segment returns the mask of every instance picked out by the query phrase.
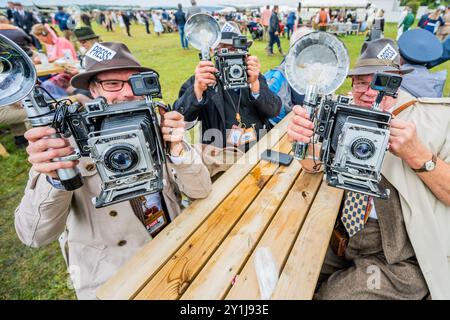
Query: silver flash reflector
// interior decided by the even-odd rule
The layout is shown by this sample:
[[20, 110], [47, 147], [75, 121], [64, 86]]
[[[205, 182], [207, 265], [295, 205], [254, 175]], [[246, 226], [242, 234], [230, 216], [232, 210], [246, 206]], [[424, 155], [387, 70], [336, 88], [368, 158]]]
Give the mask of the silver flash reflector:
[[336, 36], [323, 32], [312, 32], [300, 38], [292, 45], [286, 58], [285, 70], [288, 82], [295, 91], [303, 96], [308, 92], [308, 87], [315, 86], [318, 94], [327, 95], [332, 93], [342, 85], [348, 73], [350, 62], [348, 52], [345, 46]]
[[211, 15], [202, 13], [198, 13], [191, 16], [186, 23], [185, 28], [185, 34], [188, 41], [193, 47], [199, 50], [205, 50], [214, 49], [219, 44], [221, 37], [221, 32], [219, 24]]

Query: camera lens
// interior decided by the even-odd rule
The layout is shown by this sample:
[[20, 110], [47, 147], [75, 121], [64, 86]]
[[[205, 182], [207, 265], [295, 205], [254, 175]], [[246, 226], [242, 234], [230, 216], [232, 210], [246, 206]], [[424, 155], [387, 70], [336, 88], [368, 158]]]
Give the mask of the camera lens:
[[230, 67], [230, 72], [229, 70], [230, 77], [234, 79], [238, 79], [242, 77], [243, 75], [243, 70], [241, 66], [237, 65], [234, 65]]
[[136, 164], [138, 159], [138, 156], [134, 149], [129, 146], [125, 145], [116, 145], [109, 149], [106, 153], [104, 159], [105, 166], [109, 169], [114, 172], [119, 172], [123, 173], [123, 172], [131, 170]]
[[354, 157], [360, 160], [366, 160], [370, 158], [374, 155], [375, 151], [375, 147], [374, 143], [370, 140], [366, 138], [358, 138], [352, 143], [351, 148], [351, 152]]

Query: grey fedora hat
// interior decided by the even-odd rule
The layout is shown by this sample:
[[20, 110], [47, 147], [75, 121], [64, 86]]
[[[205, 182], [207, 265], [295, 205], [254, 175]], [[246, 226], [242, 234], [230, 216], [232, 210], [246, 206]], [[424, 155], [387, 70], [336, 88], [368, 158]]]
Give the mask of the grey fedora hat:
[[363, 44], [360, 56], [357, 61], [353, 69], [349, 71], [348, 76], [372, 74], [378, 72], [393, 72], [405, 74], [413, 71], [413, 69], [402, 68], [400, 62], [400, 54], [395, 41], [391, 39], [384, 38], [371, 41], [367, 41]]

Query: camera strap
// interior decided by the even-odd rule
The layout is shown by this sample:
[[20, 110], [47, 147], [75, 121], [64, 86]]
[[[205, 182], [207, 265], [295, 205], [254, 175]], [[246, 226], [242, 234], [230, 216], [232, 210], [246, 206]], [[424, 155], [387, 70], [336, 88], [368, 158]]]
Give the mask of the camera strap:
[[403, 104], [397, 108], [391, 113], [395, 116], [396, 116], [406, 109], [413, 105], [418, 101], [414, 99], [414, 100], [409, 101]]

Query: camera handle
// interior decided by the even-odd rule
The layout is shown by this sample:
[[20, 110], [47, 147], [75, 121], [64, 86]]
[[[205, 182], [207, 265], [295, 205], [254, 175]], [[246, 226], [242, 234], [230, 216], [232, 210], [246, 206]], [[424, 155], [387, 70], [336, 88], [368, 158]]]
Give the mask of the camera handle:
[[[39, 87], [35, 87], [32, 92], [21, 102], [33, 127], [51, 126], [53, 122], [55, 112], [51, 110], [48, 103], [46, 102], [43, 94]], [[65, 190], [69, 191], [73, 191], [79, 188], [83, 185], [82, 177], [77, 168], [72, 168], [70, 169], [58, 169], [57, 172], [58, 177]], [[61, 134], [57, 133], [50, 136], [52, 138], [61, 138]], [[55, 162], [60, 161], [65, 161], [64, 158], [56, 158], [51, 161]]]
[[[317, 106], [318, 94], [317, 85], [309, 85], [306, 90], [303, 106], [304, 106], [309, 116], [309, 119], [314, 122], [314, 118], [315, 112]], [[294, 158], [298, 160], [303, 160], [306, 158], [308, 150], [308, 143], [300, 142], [293, 142], [293, 148]], [[311, 138], [314, 139], [314, 136]]]
[[381, 107], [380, 106], [382, 101], [385, 96], [390, 96], [394, 98], [397, 98], [398, 94], [396, 93], [390, 93], [383, 91], [379, 91], [379, 92], [375, 101], [373, 105], [372, 106], [372, 110], [379, 111], [381, 111]]

